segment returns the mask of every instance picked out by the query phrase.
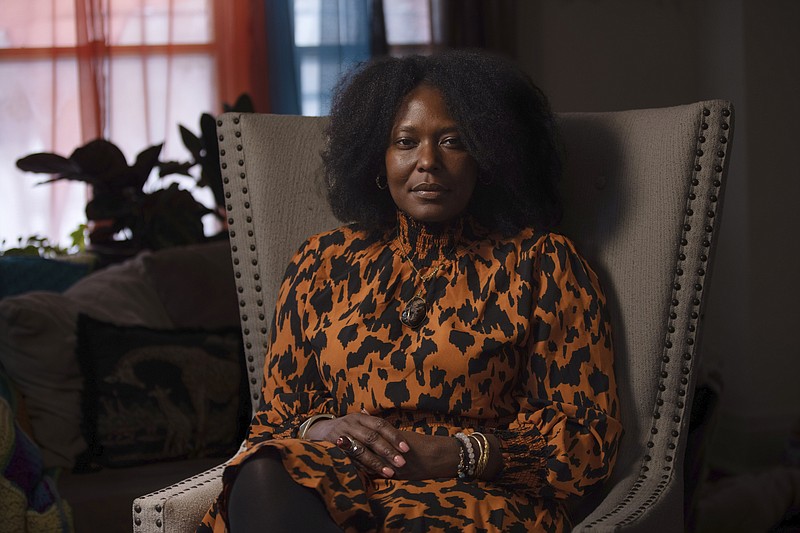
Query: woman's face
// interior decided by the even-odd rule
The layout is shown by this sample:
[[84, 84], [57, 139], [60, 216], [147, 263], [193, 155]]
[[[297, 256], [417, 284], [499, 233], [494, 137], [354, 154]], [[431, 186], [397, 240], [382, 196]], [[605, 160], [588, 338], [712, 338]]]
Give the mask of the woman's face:
[[443, 96], [437, 88], [422, 83], [406, 95], [397, 113], [385, 157], [386, 176], [390, 193], [397, 207], [416, 220], [431, 223], [448, 222], [463, 213], [469, 202], [476, 184], [478, 170], [477, 163], [467, 152], [462, 142], [455, 122], [447, 111]]

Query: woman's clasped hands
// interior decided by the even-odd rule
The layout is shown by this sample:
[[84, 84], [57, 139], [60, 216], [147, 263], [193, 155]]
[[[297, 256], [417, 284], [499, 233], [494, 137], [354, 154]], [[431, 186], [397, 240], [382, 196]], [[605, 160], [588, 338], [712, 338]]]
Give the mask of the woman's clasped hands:
[[306, 433], [306, 439], [333, 442], [348, 455], [358, 466], [376, 477], [414, 480], [453, 476], [457, 468], [459, 460], [459, 445], [452, 437], [434, 436], [408, 431], [399, 430], [382, 418], [373, 416], [363, 411], [331, 419], [320, 420], [312, 425]]

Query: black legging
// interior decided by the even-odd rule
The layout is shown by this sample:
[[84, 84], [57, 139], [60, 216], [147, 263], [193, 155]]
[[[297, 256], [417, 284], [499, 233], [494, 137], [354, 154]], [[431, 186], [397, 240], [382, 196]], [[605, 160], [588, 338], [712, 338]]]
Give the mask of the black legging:
[[276, 451], [264, 450], [247, 460], [240, 466], [230, 494], [228, 505], [228, 519], [231, 533], [243, 533], [267, 531], [297, 533], [307, 531], [341, 533], [341, 529], [333, 522], [325, 506], [317, 493], [295, 482], [286, 471]]

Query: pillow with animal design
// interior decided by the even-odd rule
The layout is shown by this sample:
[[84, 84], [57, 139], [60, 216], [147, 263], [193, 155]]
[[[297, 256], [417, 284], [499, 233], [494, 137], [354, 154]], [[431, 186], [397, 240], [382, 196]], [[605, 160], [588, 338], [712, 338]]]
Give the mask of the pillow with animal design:
[[215, 331], [191, 330], [157, 330], [141, 327], [121, 327], [80, 315], [78, 321], [78, 357], [85, 379], [82, 403], [83, 413], [82, 428], [89, 447], [76, 466], [76, 470], [89, 470], [106, 466], [126, 466], [164, 460], [228, 455], [237, 449], [249, 420], [249, 406], [243, 361], [241, 336], [238, 329]]

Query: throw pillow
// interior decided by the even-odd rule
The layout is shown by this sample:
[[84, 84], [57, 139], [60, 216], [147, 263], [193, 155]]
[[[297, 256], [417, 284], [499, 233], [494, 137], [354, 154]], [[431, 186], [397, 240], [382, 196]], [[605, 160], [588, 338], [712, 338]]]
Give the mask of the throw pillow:
[[87, 448], [80, 428], [81, 415], [80, 402], [83, 379], [75, 354], [77, 317], [79, 313], [123, 325], [134, 325], [165, 329], [173, 326], [144, 269], [143, 259], [150, 252], [144, 252], [134, 259], [99, 270], [81, 279], [63, 293], [37, 291], [0, 299], [0, 361], [26, 401], [35, 439], [41, 448], [45, 468], [57, 467], [72, 468], [78, 455]]
[[85, 379], [82, 403], [83, 413], [82, 427], [89, 447], [87, 453], [76, 465], [77, 469], [91, 469], [100, 466], [125, 466], [181, 458], [230, 455], [237, 449], [249, 421], [249, 406], [241, 336], [238, 328], [218, 331], [188, 330], [156, 330], [143, 327], [121, 327], [82, 315], [78, 319], [78, 357]]
[[239, 308], [236, 295], [229, 240], [226, 238], [218, 241], [165, 249], [143, 256], [144, 268], [170, 319], [176, 328], [199, 328], [212, 329], [239, 326]]

